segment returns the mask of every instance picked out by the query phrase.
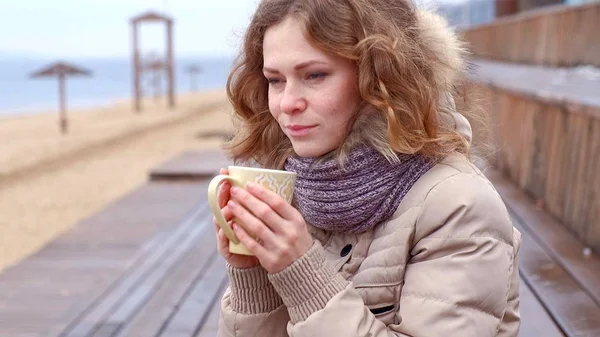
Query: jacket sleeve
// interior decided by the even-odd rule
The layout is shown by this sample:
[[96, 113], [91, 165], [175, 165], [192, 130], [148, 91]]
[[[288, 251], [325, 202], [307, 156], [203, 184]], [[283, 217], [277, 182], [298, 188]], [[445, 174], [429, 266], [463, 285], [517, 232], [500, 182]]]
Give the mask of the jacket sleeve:
[[260, 336], [287, 337], [286, 327], [289, 317], [287, 310], [283, 305], [282, 300], [268, 280], [267, 273], [261, 266], [249, 269], [238, 269], [228, 265], [228, 272], [230, 284], [221, 301], [221, 314], [219, 320], [218, 337], [233, 337]]
[[484, 337], [496, 335], [506, 306], [513, 268], [512, 227], [507, 211], [491, 184], [478, 175], [461, 173], [446, 179], [429, 191], [416, 220], [414, 236], [410, 253], [410, 260], [406, 267], [404, 281], [397, 312], [399, 324], [386, 326], [370, 312], [351, 283], [346, 281], [326, 264], [322, 247], [317, 242], [307, 254], [283, 271], [268, 277], [288, 308], [290, 319], [287, 329], [291, 337], [370, 336], [376, 337], [395, 336], [428, 337], [433, 336], [469, 336]]

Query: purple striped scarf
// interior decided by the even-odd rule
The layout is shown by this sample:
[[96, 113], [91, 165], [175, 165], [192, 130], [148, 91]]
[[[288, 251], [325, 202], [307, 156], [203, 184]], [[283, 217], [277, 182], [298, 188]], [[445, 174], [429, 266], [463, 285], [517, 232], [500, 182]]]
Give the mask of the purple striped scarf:
[[362, 146], [353, 150], [342, 169], [336, 160], [318, 161], [314, 158], [291, 157], [286, 161], [285, 170], [298, 173], [294, 193], [294, 203], [307, 222], [316, 227], [329, 231], [358, 233], [366, 231], [389, 220], [406, 194], [419, 178], [429, 170], [435, 163], [420, 155], [411, 155], [399, 154], [399, 163], [392, 163], [371, 146]]

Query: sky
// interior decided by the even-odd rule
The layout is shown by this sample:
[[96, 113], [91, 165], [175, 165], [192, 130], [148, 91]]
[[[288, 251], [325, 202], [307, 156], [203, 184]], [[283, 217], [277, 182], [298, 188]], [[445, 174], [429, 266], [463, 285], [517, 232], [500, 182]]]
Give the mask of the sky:
[[[131, 31], [129, 18], [152, 10], [167, 14], [175, 19], [174, 31], [175, 37], [174, 41], [175, 53], [179, 56], [230, 56], [235, 54], [241, 41], [241, 37], [253, 11], [257, 7], [258, 0], [0, 0], [0, 58], [25, 55], [34, 57], [63, 58], [91, 58], [128, 57], [131, 52]], [[154, 23], [146, 23], [141, 26], [141, 49], [143, 54], [163, 53], [166, 35], [164, 26]], [[454, 2], [463, 0], [443, 0]]]
[[[257, 0], [19, 0], [0, 0], [0, 58], [23, 55], [59, 58], [91, 58], [128, 57], [131, 52], [131, 29], [128, 19], [151, 10], [158, 11], [166, 14], [175, 19], [174, 30], [174, 44], [176, 56], [230, 56], [234, 54], [241, 40], [242, 35], [257, 4]], [[141, 25], [140, 41], [142, 52], [146, 54], [164, 51], [166, 34], [164, 26], [156, 23], [146, 23]]]

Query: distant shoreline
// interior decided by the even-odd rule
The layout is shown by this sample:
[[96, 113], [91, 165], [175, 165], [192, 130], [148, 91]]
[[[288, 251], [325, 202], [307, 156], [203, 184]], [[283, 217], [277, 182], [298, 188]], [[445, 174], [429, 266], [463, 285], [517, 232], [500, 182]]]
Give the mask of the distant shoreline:
[[[7, 116], [22, 116], [49, 112], [58, 110], [58, 91], [57, 80], [53, 78], [31, 79], [28, 75], [51, 62], [43, 58], [4, 58], [0, 57], [0, 119]], [[81, 59], [76, 58], [64, 60], [77, 66], [83, 67], [91, 71], [92, 77], [69, 77], [66, 85], [67, 103], [68, 109], [87, 109], [110, 104], [115, 101], [126, 100], [133, 95], [132, 90], [132, 78], [131, 59], [123, 57], [115, 58]], [[229, 57], [178, 57], [175, 66], [175, 90], [178, 94], [192, 91], [192, 83], [190, 75], [186, 71], [188, 67], [192, 65], [201, 67], [201, 71], [195, 78], [195, 89], [199, 92], [222, 89], [226, 83], [233, 60]], [[142, 80], [142, 88], [146, 97], [153, 96], [152, 77], [149, 73]], [[166, 91], [165, 75], [162, 78], [161, 93]]]
[[[21, 106], [20, 108], [4, 109], [0, 109], [0, 120], [4, 118], [10, 118], [43, 114], [58, 113], [58, 106], [57, 102], [39, 102], [41, 103], [36, 103], [29, 106]], [[116, 101], [122, 101], [130, 98], [123, 96], [124, 97], [106, 98], [92, 100], [68, 101], [67, 104], [67, 109], [80, 110], [84, 110], [96, 108], [111, 104]]]
[[[0, 109], [0, 121], [31, 116], [58, 114], [58, 106], [57, 102], [47, 102], [33, 105], [29, 107], [23, 107], [15, 109]], [[133, 105], [133, 96], [118, 96], [120, 97], [106, 98], [100, 98], [93, 100], [68, 101], [67, 112], [79, 113], [96, 110], [100, 108], [109, 107], [118, 104], [125, 104], [129, 101]], [[214, 88], [206, 88], [195, 92], [189, 91], [180, 91], [176, 92], [176, 96], [207, 93], [212, 91], [225, 90], [221, 87], [216, 87]], [[160, 95], [160, 103], [165, 103], [166, 95]], [[153, 101], [153, 96], [147, 95], [142, 99]]]

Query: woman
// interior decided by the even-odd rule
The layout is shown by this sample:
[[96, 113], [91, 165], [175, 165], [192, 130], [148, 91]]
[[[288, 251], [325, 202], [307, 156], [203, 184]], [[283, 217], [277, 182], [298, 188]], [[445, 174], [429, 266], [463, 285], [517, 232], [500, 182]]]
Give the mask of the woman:
[[241, 125], [229, 148], [236, 162], [253, 162], [267, 168], [282, 169], [298, 173], [293, 205], [286, 204], [279, 196], [259, 186], [249, 185], [247, 191], [223, 186], [219, 198], [227, 219], [238, 218], [246, 227], [231, 224], [237, 236], [256, 256], [229, 254], [227, 238], [217, 226], [218, 249], [227, 261], [230, 285], [223, 298], [218, 336], [516, 336], [519, 327], [517, 254], [521, 235], [513, 228], [504, 204], [484, 175], [469, 161], [471, 130], [465, 118], [455, 111], [451, 92], [461, 78], [464, 64], [462, 45], [439, 17], [416, 10], [408, 0], [265, 0], [260, 3], [247, 32], [241, 56], [228, 81], [228, 93]]

